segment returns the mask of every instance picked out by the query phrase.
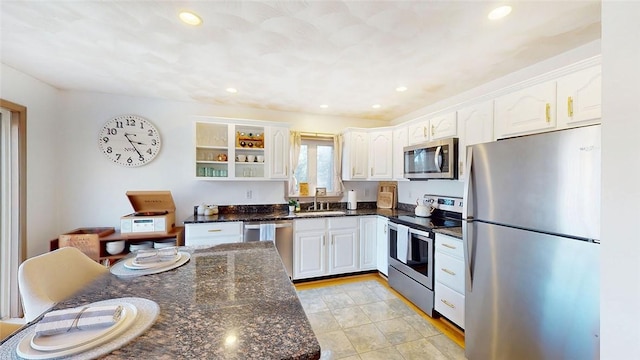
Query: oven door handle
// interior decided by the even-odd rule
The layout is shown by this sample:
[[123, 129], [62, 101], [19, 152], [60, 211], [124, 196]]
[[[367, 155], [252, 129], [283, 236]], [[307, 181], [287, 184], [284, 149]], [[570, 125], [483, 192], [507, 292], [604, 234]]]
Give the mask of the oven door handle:
[[438, 146], [435, 153], [434, 160], [435, 166], [437, 170], [437, 172], [441, 172], [442, 159], [441, 154], [442, 146]]

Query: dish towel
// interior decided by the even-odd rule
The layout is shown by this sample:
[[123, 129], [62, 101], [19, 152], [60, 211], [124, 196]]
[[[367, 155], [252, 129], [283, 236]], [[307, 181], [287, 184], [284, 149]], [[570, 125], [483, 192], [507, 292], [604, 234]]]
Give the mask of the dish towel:
[[165, 247], [165, 248], [150, 250], [139, 250], [136, 252], [136, 256], [133, 263], [142, 264], [146, 264], [150, 263], [175, 260], [178, 253], [178, 247]]
[[397, 250], [396, 256], [398, 260], [406, 264], [409, 251], [409, 229], [406, 225], [397, 224], [397, 247], [396, 252]]
[[102, 306], [86, 306], [54, 311], [45, 314], [42, 320], [36, 324], [35, 331], [36, 336], [45, 336], [58, 334], [78, 330], [85, 330], [112, 326], [121, 318], [123, 309], [122, 305], [106, 305]]
[[275, 241], [275, 224], [273, 223], [266, 223], [264, 224], [260, 224], [260, 241]]

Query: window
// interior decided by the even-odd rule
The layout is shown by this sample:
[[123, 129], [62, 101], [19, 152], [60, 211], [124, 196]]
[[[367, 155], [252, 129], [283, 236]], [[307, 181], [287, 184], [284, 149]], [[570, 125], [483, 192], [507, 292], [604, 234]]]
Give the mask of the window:
[[317, 187], [326, 187], [327, 193], [331, 193], [335, 191], [334, 185], [334, 155], [333, 142], [331, 139], [323, 140], [302, 138], [301, 143], [298, 164], [293, 174], [297, 180], [295, 191], [299, 195], [299, 183], [309, 183], [309, 189], [314, 189]]
[[[307, 196], [314, 196], [315, 189], [319, 187], [325, 188], [327, 196], [342, 196], [343, 192], [343, 184], [341, 178], [341, 171], [342, 162], [341, 158], [342, 148], [342, 136], [330, 134], [303, 134], [299, 132], [291, 131], [290, 136], [290, 140], [291, 146], [290, 151], [291, 155], [290, 160], [292, 169], [294, 170], [291, 176], [288, 188], [288, 193], [289, 197]], [[308, 184], [308, 192], [304, 195], [300, 195], [300, 188], [302, 183]]]
[[15, 318], [20, 317], [19, 296], [17, 280], [18, 265], [25, 259], [26, 251], [26, 109], [22, 106], [0, 99], [0, 197], [1, 201], [0, 212], [0, 319]]

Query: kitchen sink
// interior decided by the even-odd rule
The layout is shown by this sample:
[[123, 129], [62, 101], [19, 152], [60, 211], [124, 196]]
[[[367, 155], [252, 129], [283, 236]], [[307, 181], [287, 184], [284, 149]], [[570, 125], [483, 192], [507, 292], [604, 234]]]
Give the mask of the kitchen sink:
[[346, 215], [345, 211], [333, 210], [322, 210], [318, 211], [311, 211], [299, 212], [294, 215], [297, 217], [314, 217], [325, 216]]

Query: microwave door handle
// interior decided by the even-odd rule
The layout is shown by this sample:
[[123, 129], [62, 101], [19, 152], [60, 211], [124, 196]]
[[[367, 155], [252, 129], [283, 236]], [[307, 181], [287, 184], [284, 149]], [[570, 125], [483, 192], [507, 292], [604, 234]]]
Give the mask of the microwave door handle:
[[441, 154], [442, 146], [438, 146], [435, 153], [434, 160], [435, 166], [437, 170], [437, 172], [441, 172], [441, 162], [442, 164]]

